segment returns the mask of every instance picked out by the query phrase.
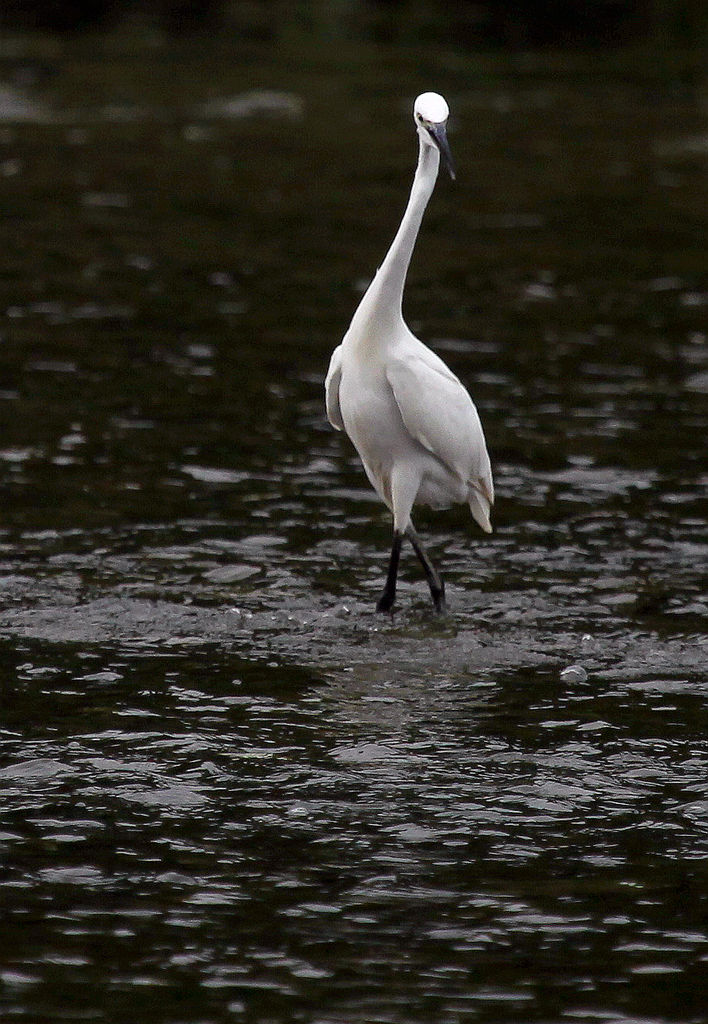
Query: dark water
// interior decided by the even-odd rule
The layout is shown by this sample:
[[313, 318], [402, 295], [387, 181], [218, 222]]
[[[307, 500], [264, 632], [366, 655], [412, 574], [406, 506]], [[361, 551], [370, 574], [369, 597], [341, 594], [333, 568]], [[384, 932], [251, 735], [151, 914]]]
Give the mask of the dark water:
[[[6, 46], [0, 66], [2, 528], [0, 532], [1, 865], [0, 1004], [3, 1020], [146, 1022], [278, 1021], [355, 1022], [705, 1021], [708, 965], [708, 765], [706, 543], [708, 392], [705, 85], [661, 61], [576, 56], [509, 60], [389, 51], [275, 52], [89, 41]], [[450, 615], [435, 619], [415, 561], [406, 556], [395, 618], [374, 615], [391, 529], [350, 449], [324, 422], [321, 387], [329, 356], [398, 223], [416, 155], [409, 100], [431, 86], [448, 95], [459, 182], [438, 184], [407, 288], [407, 318], [469, 384], [484, 420], [499, 494], [492, 537], [481, 536], [461, 510], [418, 517], [448, 583]]]

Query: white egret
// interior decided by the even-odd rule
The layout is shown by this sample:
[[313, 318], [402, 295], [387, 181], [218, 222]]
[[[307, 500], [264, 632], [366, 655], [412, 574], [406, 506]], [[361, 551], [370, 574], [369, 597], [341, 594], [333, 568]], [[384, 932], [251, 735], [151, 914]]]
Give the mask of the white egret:
[[410, 513], [415, 502], [438, 508], [468, 502], [473, 517], [485, 532], [491, 532], [489, 514], [494, 498], [490, 462], [478, 413], [465, 387], [438, 356], [412, 334], [402, 316], [402, 298], [405, 279], [422, 218], [437, 178], [441, 156], [451, 177], [455, 177], [446, 132], [449, 109], [444, 97], [429, 91], [416, 98], [413, 113], [419, 141], [418, 161], [408, 204], [391, 247], [361, 301], [341, 344], [334, 350], [325, 382], [327, 416], [334, 427], [347, 433], [358, 452], [371, 485], [393, 514], [393, 541], [386, 582], [376, 609], [387, 612], [394, 604], [400, 553], [404, 536], [408, 536], [423, 567], [436, 611], [445, 610], [444, 584], [413, 527]]

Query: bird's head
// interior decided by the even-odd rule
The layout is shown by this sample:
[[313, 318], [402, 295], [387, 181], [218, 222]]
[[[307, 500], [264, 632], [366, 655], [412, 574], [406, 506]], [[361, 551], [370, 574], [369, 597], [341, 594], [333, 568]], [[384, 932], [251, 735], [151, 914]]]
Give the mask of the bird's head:
[[446, 127], [449, 114], [448, 104], [442, 96], [433, 92], [426, 92], [417, 97], [414, 104], [414, 120], [420, 137], [424, 144], [434, 146], [438, 149], [451, 178], [455, 180], [455, 173], [446, 132]]

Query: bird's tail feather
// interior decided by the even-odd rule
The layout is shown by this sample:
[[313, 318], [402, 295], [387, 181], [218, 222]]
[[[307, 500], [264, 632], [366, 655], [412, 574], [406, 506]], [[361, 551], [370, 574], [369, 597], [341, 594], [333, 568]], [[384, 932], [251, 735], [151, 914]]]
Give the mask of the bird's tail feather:
[[490, 503], [487, 497], [474, 487], [470, 486], [468, 494], [469, 507], [473, 517], [485, 533], [492, 533], [492, 528], [490, 518]]

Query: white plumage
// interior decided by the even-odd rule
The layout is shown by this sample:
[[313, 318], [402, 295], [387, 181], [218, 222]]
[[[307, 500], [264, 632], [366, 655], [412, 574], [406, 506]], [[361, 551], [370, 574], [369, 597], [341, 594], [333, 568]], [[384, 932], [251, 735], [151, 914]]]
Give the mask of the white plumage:
[[355, 446], [373, 488], [393, 513], [394, 539], [386, 585], [377, 606], [381, 610], [389, 610], [394, 602], [398, 564], [403, 536], [408, 536], [425, 570], [436, 609], [444, 609], [444, 586], [412, 526], [411, 511], [415, 502], [438, 508], [466, 501], [476, 521], [486, 533], [492, 531], [489, 516], [494, 494], [490, 463], [479, 415], [466, 389], [443, 361], [411, 333], [402, 316], [402, 296], [406, 275], [421, 220], [436, 181], [441, 154], [453, 178], [454, 173], [445, 130], [448, 114], [447, 102], [436, 93], [424, 93], [416, 99], [413, 112], [419, 138], [419, 158], [408, 205], [392, 245], [354, 315], [344, 339], [332, 356], [325, 384], [327, 415], [334, 428], [345, 431]]

